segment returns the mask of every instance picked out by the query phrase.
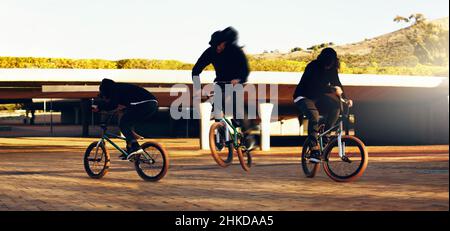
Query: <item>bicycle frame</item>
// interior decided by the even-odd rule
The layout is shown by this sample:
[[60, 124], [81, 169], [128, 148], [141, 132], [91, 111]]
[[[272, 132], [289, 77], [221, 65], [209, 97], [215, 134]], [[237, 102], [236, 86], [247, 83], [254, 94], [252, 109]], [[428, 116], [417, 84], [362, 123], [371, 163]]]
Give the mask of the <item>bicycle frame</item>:
[[105, 142], [105, 140], [109, 143], [116, 149], [124, 155], [127, 156], [129, 155], [126, 151], [121, 148], [112, 141], [111, 138], [116, 138], [121, 140], [126, 141], [126, 138], [124, 137], [113, 134], [106, 131], [104, 133], [97, 144], [97, 147], [96, 145], [97, 151], [100, 144], [101, 144]]
[[338, 142], [339, 157], [341, 158], [345, 157], [345, 143], [342, 143], [342, 138], [344, 131], [344, 126], [343, 121], [344, 117], [348, 117], [348, 113], [344, 114], [343, 112], [342, 114], [343, 108], [343, 104], [342, 106], [343, 99], [340, 100], [341, 104], [341, 113], [339, 117], [338, 123], [334, 126], [321, 134], [319, 134], [319, 140], [321, 152], [325, 151], [324, 150], [323, 137], [328, 134], [336, 130]]
[[[109, 143], [117, 150], [122, 154], [126, 156], [127, 158], [130, 154], [129, 153], [121, 148], [110, 139], [113, 139], [114, 138], [126, 141], [126, 138], [122, 136], [119, 136], [115, 134], [110, 133], [106, 131], [104, 131], [102, 136], [96, 146], [96, 156], [97, 156], [99, 145], [105, 142], [105, 140]], [[144, 153], [141, 155], [147, 160], [149, 160], [154, 161], [154, 160], [144, 149]]]
[[[110, 144], [117, 150], [122, 154], [128, 157], [129, 155], [129, 153], [121, 148], [117, 145], [110, 139], [112, 139], [116, 138], [121, 140], [126, 141], [126, 139], [125, 137], [114, 134], [107, 131], [107, 126], [111, 120], [116, 114], [118, 111], [113, 112], [115, 113], [110, 114], [110, 117], [108, 118], [104, 124], [105, 125], [101, 125], [101, 126], [103, 130], [102, 136], [97, 144], [96, 149], [96, 154], [98, 151], [99, 145], [105, 142], [105, 140]], [[105, 114], [109, 114], [110, 113], [107, 113]]]
[[339, 155], [342, 159], [345, 155], [345, 144], [342, 143], [343, 129], [343, 124], [342, 117], [338, 123], [338, 124], [319, 135], [319, 140], [321, 152], [323, 152], [325, 147], [324, 146], [323, 141], [323, 137], [328, 134], [329, 134], [334, 131], [336, 131], [337, 134], [338, 144]]
[[[238, 146], [238, 134], [239, 134], [236, 127], [234, 126], [233, 125], [230, 119], [228, 119], [222, 115], [222, 118], [218, 119], [216, 119], [216, 122], [223, 122], [225, 125], [225, 133], [226, 137], [225, 138], [226, 142], [228, 142], [230, 141], [230, 137], [233, 137], [233, 143], [235, 148], [239, 147]], [[219, 142], [219, 138], [216, 133], [216, 140], [218, 144]], [[210, 95], [209, 98], [210, 101], [214, 95]]]
[[[236, 127], [234, 127], [231, 121], [232, 120], [230, 120], [226, 118], [221, 118], [219, 121], [223, 122], [225, 124], [225, 128], [226, 138], [225, 137], [226, 142], [228, 142], [230, 141], [230, 137], [233, 137], [233, 141], [234, 147], [238, 147], [238, 132]], [[218, 135], [217, 137], [216, 135], [216, 139], [219, 139]], [[219, 142], [219, 140], [216, 141]]]

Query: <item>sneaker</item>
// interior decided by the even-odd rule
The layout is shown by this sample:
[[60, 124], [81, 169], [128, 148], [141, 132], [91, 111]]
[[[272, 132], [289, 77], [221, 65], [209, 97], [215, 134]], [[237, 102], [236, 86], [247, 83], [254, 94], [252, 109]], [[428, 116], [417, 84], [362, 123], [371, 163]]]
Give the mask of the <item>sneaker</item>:
[[246, 148], [247, 151], [251, 151], [251, 150], [255, 149], [255, 142], [256, 144], [254, 136], [250, 135], [249, 135], [244, 138], [244, 142], [243, 143]]
[[[125, 149], [123, 150], [126, 150], [126, 153], [132, 153], [133, 151], [131, 147], [127, 145]], [[127, 158], [128, 156], [124, 154], [121, 154], [119, 157], [120, 160], [127, 160]]]
[[320, 163], [321, 161], [321, 153], [319, 149], [317, 148], [313, 148], [312, 147], [310, 156], [309, 161], [313, 163]]
[[144, 150], [140, 147], [136, 148], [133, 148], [129, 154], [127, 158], [127, 160], [131, 160], [130, 161], [134, 160], [137, 155], [144, 154]]

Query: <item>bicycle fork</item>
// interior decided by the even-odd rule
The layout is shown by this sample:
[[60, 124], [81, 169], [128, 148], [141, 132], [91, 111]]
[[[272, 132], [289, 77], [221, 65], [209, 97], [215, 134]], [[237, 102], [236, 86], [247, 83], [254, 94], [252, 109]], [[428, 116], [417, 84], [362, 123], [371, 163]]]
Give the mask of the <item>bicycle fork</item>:
[[340, 123], [338, 133], [338, 138], [337, 136], [338, 142], [338, 148], [339, 152], [339, 156], [342, 160], [345, 156], [345, 143], [342, 142], [343, 127], [343, 123], [341, 121]]

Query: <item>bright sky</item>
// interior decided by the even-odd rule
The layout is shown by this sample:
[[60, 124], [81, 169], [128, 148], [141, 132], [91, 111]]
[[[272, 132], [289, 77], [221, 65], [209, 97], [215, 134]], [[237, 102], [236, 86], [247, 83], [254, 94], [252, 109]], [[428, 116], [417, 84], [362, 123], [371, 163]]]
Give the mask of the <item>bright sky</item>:
[[392, 21], [396, 15], [408, 16], [413, 13], [423, 13], [429, 20], [449, 16], [449, 4], [448, 0], [327, 0], [137, 0], [0, 0], [0, 56], [25, 56], [83, 58], [98, 58], [115, 60], [125, 58], [176, 59], [193, 63], [207, 46], [210, 36], [214, 31], [231, 25], [240, 31], [240, 44], [245, 46], [246, 53], [260, 53], [266, 50], [275, 50], [286, 51], [294, 47], [305, 47], [324, 42], [333, 42], [340, 44], [355, 42], [393, 31], [403, 26]]

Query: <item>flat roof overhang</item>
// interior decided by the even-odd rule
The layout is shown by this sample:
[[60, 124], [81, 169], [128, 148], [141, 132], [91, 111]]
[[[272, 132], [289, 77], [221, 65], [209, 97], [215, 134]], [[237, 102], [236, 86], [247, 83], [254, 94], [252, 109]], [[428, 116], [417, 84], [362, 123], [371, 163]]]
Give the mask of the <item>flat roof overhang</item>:
[[[104, 77], [110, 78], [118, 82], [127, 82], [139, 85], [148, 89], [158, 97], [162, 106], [168, 106], [180, 96], [171, 96], [170, 91], [182, 93], [192, 89], [191, 71], [147, 70], [92, 70], [70, 69], [0, 69], [0, 99], [7, 100], [41, 98], [57, 98], [78, 99], [95, 97], [98, 93], [98, 85]], [[371, 75], [352, 75], [340, 74], [341, 81], [345, 88], [346, 94], [356, 102], [366, 102], [407, 101], [426, 100], [444, 96], [448, 96], [449, 83], [447, 77], [401, 76]], [[252, 72], [249, 78], [249, 84], [273, 84], [278, 86], [278, 103], [283, 106], [292, 106], [292, 95], [303, 73], [271, 72]], [[215, 74], [211, 71], [206, 71], [201, 75], [202, 83], [207, 84], [213, 82]], [[266, 99], [273, 98], [267, 91]], [[177, 85], [184, 84], [184, 86]]]

